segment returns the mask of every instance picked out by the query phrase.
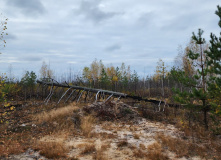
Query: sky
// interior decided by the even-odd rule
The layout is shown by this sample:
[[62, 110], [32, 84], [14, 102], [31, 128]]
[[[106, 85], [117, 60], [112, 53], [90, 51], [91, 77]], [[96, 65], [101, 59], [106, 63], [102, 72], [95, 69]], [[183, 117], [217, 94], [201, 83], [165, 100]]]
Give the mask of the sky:
[[169, 66], [173, 66], [174, 58], [178, 55], [178, 45], [186, 46], [190, 39], [192, 32], [196, 32], [200, 28], [204, 30], [204, 36], [209, 42], [209, 36], [211, 32], [218, 35], [220, 31], [218, 24], [218, 16], [214, 15], [217, 5], [221, 5], [220, 0], [185, 0], [181, 1], [175, 0], [73, 0], [0, 0], [0, 12], [4, 16], [8, 18], [7, 30], [8, 36], [4, 36], [7, 42], [6, 48], [0, 47], [0, 72], [7, 73], [11, 67], [14, 77], [21, 77], [27, 71], [34, 71], [38, 75], [43, 61], [50, 65], [50, 68], [58, 75], [71, 71], [75, 74], [81, 74], [84, 67], [90, 65], [95, 59], [100, 60], [106, 65], [120, 66], [122, 62], [131, 66], [131, 70], [136, 70], [140, 77], [153, 74], [160, 58]]

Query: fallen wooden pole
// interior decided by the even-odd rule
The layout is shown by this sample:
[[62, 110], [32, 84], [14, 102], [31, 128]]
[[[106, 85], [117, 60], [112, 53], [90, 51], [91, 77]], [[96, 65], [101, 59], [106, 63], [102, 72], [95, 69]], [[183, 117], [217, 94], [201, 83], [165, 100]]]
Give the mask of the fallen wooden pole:
[[70, 85], [57, 83], [51, 82], [46, 82], [37, 80], [37, 83], [46, 85], [51, 86], [56, 86], [66, 88], [72, 88], [78, 90], [82, 90], [91, 92], [95, 93], [100, 92], [104, 92], [105, 94], [112, 95], [113, 93], [113, 96], [117, 96], [118, 98], [118, 96], [125, 97], [128, 95], [123, 93], [110, 91], [108, 90], [96, 89], [84, 87]]
[[[116, 92], [107, 90], [99, 89], [90, 88], [78, 86], [70, 85], [66, 84], [68, 83], [64, 84], [61, 84], [57, 82], [56, 83], [52, 81], [53, 82], [48, 82], [37, 80], [37, 83], [44, 85], [50, 86], [54, 86], [66, 88], [70, 88], [76, 90], [89, 92], [96, 93], [96, 98], [97, 100], [97, 96], [99, 93], [103, 93], [107, 95], [110, 95], [121, 98], [131, 98], [135, 100], [148, 102], [153, 103], [158, 105], [161, 104], [163, 105], [166, 104], [164, 101], [153, 100], [144, 98], [138, 96], [134, 96], [128, 95], [124, 93]], [[173, 106], [174, 106], [174, 104], [168, 104], [166, 105]]]

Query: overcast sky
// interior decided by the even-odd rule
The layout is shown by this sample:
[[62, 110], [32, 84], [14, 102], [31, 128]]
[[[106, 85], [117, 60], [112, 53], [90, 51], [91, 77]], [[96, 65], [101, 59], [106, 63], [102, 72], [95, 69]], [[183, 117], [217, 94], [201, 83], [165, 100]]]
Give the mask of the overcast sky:
[[38, 74], [43, 61], [50, 62], [51, 67], [57, 74], [67, 72], [70, 67], [77, 73], [81, 71], [84, 66], [89, 66], [94, 59], [102, 60], [104, 64], [118, 66], [123, 62], [127, 65], [130, 65], [132, 70], [136, 70], [142, 78], [144, 74], [152, 74], [155, 69], [157, 61], [161, 58], [165, 61], [167, 65], [172, 65], [174, 58], [177, 54], [178, 45], [186, 45], [190, 39], [193, 31], [197, 32], [198, 28], [202, 28], [207, 41], [211, 32], [218, 34], [220, 30], [218, 27], [218, 17], [214, 13], [217, 8], [217, 5], [221, 5], [220, 0], [185, 0], [181, 1], [175, 0], [76, 0], [0, 0], [0, 12], [9, 19], [7, 27], [8, 36], [6, 37], [7, 45], [4, 49], [1, 48], [2, 55], [0, 55], [0, 72], [7, 72], [11, 63], [15, 77], [27, 70], [29, 71], [33, 70]]

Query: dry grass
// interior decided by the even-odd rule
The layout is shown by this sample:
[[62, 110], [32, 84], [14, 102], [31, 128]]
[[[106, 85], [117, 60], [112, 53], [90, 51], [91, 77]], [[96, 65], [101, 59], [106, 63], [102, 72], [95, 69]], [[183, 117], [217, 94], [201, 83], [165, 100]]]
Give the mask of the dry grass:
[[177, 153], [175, 154], [179, 157], [187, 156], [188, 154], [188, 147], [186, 143], [185, 143], [181, 140], [177, 138], [173, 138], [168, 136], [166, 137], [165, 135], [159, 134], [157, 137], [157, 139], [161, 141], [162, 145], [169, 149], [171, 151], [175, 153]]
[[82, 117], [81, 122], [81, 126], [80, 124], [81, 130], [82, 131], [84, 136], [89, 137], [91, 136], [91, 132], [93, 128], [95, 122], [95, 118], [91, 115], [87, 115], [89, 116]]
[[128, 141], [124, 139], [124, 140], [119, 141], [117, 145], [117, 147], [124, 147], [128, 145]]
[[102, 145], [100, 150], [102, 151], [106, 151], [107, 149], [111, 147], [110, 143], [106, 144], [104, 144]]
[[106, 130], [110, 130], [109, 131], [113, 130], [115, 126], [113, 128], [113, 123], [108, 121], [104, 121], [106, 122], [102, 124], [102, 128]]
[[145, 148], [144, 144], [142, 148], [145, 150], [138, 149], [134, 149], [133, 152], [133, 156], [137, 158], [144, 158], [148, 160], [167, 160], [169, 159], [167, 155], [164, 153], [163, 152], [162, 146], [158, 143], [156, 142], [148, 146], [147, 151], [146, 150], [146, 146]]
[[134, 132], [137, 131], [137, 127], [132, 125], [132, 126], [129, 127], [130, 131]]
[[15, 133], [9, 132], [8, 131], [9, 135], [5, 135], [0, 133], [0, 160], [3, 157], [7, 157], [9, 155], [14, 154], [18, 154], [23, 152], [32, 146], [29, 144], [33, 142], [32, 141], [33, 137], [28, 133]]
[[93, 159], [98, 160], [108, 160], [108, 156], [104, 153], [109, 147], [110, 149], [110, 143], [106, 144], [103, 144], [99, 150], [97, 150], [93, 157]]
[[134, 139], [139, 139], [140, 135], [138, 134], [134, 134]]
[[149, 145], [147, 149], [148, 149], [148, 153], [149, 152], [157, 151], [162, 152], [162, 148], [161, 144], [160, 144], [157, 142], [154, 143], [150, 145]]
[[135, 149], [134, 151], [133, 149], [133, 156], [137, 158], [142, 158], [146, 157], [146, 153], [143, 151], [139, 149]]
[[75, 125], [72, 118], [74, 114], [73, 111], [77, 111], [78, 109], [78, 107], [73, 104], [67, 106], [58, 108], [57, 109], [53, 109], [47, 112], [43, 112], [36, 115], [32, 116], [32, 119], [36, 122], [32, 122], [38, 125], [40, 127], [45, 128], [43, 129], [45, 133], [46, 134], [51, 134], [51, 133], [55, 134], [60, 131], [64, 131], [66, 132], [73, 133], [77, 131], [74, 129]]
[[78, 158], [74, 157], [70, 157], [66, 160], [80, 160]]
[[203, 158], [207, 155], [208, 150], [206, 150], [206, 148], [197, 144], [189, 142], [187, 142], [178, 138], [174, 138], [169, 136], [166, 136], [161, 134], [157, 136], [157, 139], [160, 140], [160, 141], [164, 147], [169, 149], [169, 150], [173, 152], [178, 156], [176, 157], [181, 157], [186, 156], [184, 157], [195, 156], [199, 156]]
[[[74, 128], [73, 115], [73, 111], [74, 111], [80, 108], [73, 104], [65, 107], [57, 106], [57, 109], [51, 109], [55, 106], [44, 106], [36, 107], [29, 108], [26, 110], [22, 110], [22, 117], [26, 112], [29, 113], [21, 122], [25, 122], [31, 119], [35, 121], [29, 122], [38, 125], [35, 127], [28, 126], [31, 130], [22, 130], [19, 135], [12, 129], [16, 128], [16, 122], [14, 128], [10, 128], [6, 125], [0, 125], [0, 159], [4, 156], [6, 157], [11, 154], [18, 154], [29, 148], [32, 148], [40, 151], [40, 154], [52, 159], [77, 159], [76, 157], [68, 158], [67, 155], [71, 149], [63, 143], [74, 134], [82, 139], [82, 144], [78, 146], [74, 145], [75, 149], [80, 148], [81, 153], [80, 157], [93, 157], [93, 159], [101, 160], [105, 160], [113, 155], [108, 155], [108, 151], [112, 151], [110, 144], [117, 136], [118, 130], [127, 129], [134, 132], [134, 136], [133, 134], [134, 139], [141, 139], [142, 134], [138, 132], [139, 128], [135, 125], [132, 125], [128, 128], [123, 125], [115, 125], [118, 123], [109, 122], [105, 122], [102, 128], [112, 131], [113, 134], [109, 133], [91, 133], [95, 124], [96, 119], [91, 115], [82, 117], [80, 116], [79, 126], [82, 132], [82, 133], [79, 133], [79, 128]], [[184, 131], [186, 139], [193, 137], [195, 137], [194, 141], [199, 143], [193, 143], [187, 140], [160, 135], [156, 138], [157, 142], [147, 147], [143, 143], [138, 147], [134, 144], [128, 144], [127, 139], [121, 140], [116, 144], [119, 148], [118, 152], [121, 151], [121, 155], [132, 155], [128, 152], [133, 152], [134, 159], [139, 159], [139, 158], [155, 160], [168, 159], [168, 156], [164, 153], [170, 151], [177, 155], [175, 158], [184, 156], [190, 158], [193, 156], [199, 156], [206, 159], [221, 159], [221, 150], [220, 139], [213, 139], [202, 129], [197, 128], [183, 127], [188, 123], [177, 123], [177, 125]], [[93, 136], [97, 136], [101, 139], [108, 139], [108, 143], [102, 143], [103, 145], [96, 149], [94, 144], [95, 142], [95, 138], [89, 138]], [[32, 138], [38, 139], [38, 141], [33, 142]], [[180, 119], [176, 118], [173, 122], [177, 122]], [[149, 118], [155, 115], [150, 115], [148, 114]], [[159, 119], [153, 117], [154, 121]], [[4, 133], [3, 130], [5, 130], [9, 133]], [[86, 145], [84, 140], [88, 140]], [[163, 118], [171, 118], [168, 116]], [[104, 122], [100, 122], [101, 126]], [[28, 139], [26, 135], [30, 136]], [[43, 109], [46, 112], [42, 112]], [[31, 116], [34, 114], [35, 112], [35, 116]], [[82, 137], [83, 134], [86, 137]], [[171, 116], [172, 120], [174, 117]]]
[[108, 160], [108, 156], [101, 150], [99, 150], [96, 152], [97, 153], [93, 155], [93, 159], [96, 160]]
[[57, 132], [49, 134], [49, 135], [44, 136], [39, 139], [39, 141], [44, 142], [60, 142], [64, 143], [65, 141], [66, 140], [67, 140], [70, 135], [70, 133], [66, 130], [58, 130]]
[[73, 111], [77, 110], [79, 108], [73, 104], [71, 105], [69, 105], [61, 108], [50, 110], [52, 111], [47, 112], [43, 112], [33, 116], [33, 120], [40, 124], [44, 122], [51, 122], [58, 121], [62, 120], [62, 121], [66, 120], [65, 116], [66, 117], [73, 115]]
[[88, 154], [92, 153], [96, 151], [95, 145], [93, 144], [84, 144], [83, 148], [84, 146], [84, 148], [81, 152], [81, 154]]
[[3, 157], [7, 157], [8, 155], [22, 153], [20, 152], [24, 152], [24, 149], [18, 141], [14, 140], [8, 140], [4, 141], [1, 141], [0, 144], [0, 157], [3, 156]]
[[139, 145], [140, 149], [145, 150], [146, 148], [144, 144], [141, 144]]
[[102, 137], [102, 139], [112, 139], [117, 138], [117, 135], [112, 134], [110, 133], [102, 132], [100, 133], [96, 133], [100, 136], [98, 137]]
[[63, 142], [40, 142], [40, 141], [36, 143], [35, 148], [35, 149], [40, 151], [40, 154], [48, 158], [53, 159], [66, 158], [67, 156], [68, 151], [69, 153], [69, 148], [66, 147]]
[[156, 142], [157, 143], [153, 143], [153, 144], [148, 146], [148, 151], [147, 156], [146, 154], [147, 159], [152, 160], [167, 160], [170, 158], [165, 154], [163, 153], [162, 146], [160, 144]]

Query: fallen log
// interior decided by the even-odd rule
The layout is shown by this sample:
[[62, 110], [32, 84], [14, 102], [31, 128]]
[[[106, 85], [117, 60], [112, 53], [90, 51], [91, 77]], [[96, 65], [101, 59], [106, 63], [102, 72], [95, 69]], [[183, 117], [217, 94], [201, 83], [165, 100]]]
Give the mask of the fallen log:
[[37, 80], [37, 83], [45, 85], [45, 84], [49, 86], [54, 86], [66, 88], [70, 88], [78, 90], [82, 90], [91, 92], [96, 93], [100, 92], [104, 93], [108, 95], [111, 95], [119, 97], [125, 97], [128, 95], [123, 93], [106, 90], [98, 89], [84, 87], [71, 85], [65, 84], [56, 83], [52, 82], [46, 82]]
[[[51, 86], [61, 87], [66, 88], [70, 88], [76, 90], [90, 92], [98, 94], [99, 93], [104, 93], [106, 95], [111, 95], [110, 97], [112, 96], [122, 98], [131, 98], [135, 100], [148, 102], [153, 103], [157, 105], [163, 105], [167, 104], [163, 101], [148, 99], [137, 96], [134, 96], [119, 92], [109, 91], [110, 90], [97, 89], [85, 87], [78, 86], [72, 85], [66, 84], [68, 83], [62, 84], [61, 84], [57, 82], [51, 81], [53, 82], [48, 82], [37, 80], [37, 83], [44, 85]], [[168, 104], [166, 105], [173, 106], [174, 106], [174, 104]], [[97, 100], [97, 96], [96, 94], [96, 98]]]

